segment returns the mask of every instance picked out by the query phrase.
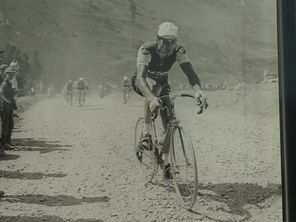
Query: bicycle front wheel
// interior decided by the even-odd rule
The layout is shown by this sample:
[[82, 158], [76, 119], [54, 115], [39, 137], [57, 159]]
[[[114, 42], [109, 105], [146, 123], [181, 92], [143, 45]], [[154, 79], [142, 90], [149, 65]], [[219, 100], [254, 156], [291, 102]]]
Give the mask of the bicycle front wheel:
[[195, 151], [191, 139], [184, 131], [181, 127], [177, 127], [175, 130], [171, 139], [170, 157], [171, 167], [172, 176], [177, 195], [183, 206], [187, 209], [191, 209], [193, 206], [196, 200], [198, 185], [198, 177], [196, 160]]
[[139, 148], [139, 144], [143, 136], [142, 129], [143, 131], [144, 122], [144, 118], [139, 118], [136, 123], [135, 129], [134, 140], [134, 150], [135, 154], [138, 164], [137, 168], [139, 171], [142, 177], [145, 181], [151, 182], [154, 177], [157, 173], [158, 169], [157, 161], [156, 157], [154, 153], [154, 149], [150, 151], [146, 150], [142, 150]]

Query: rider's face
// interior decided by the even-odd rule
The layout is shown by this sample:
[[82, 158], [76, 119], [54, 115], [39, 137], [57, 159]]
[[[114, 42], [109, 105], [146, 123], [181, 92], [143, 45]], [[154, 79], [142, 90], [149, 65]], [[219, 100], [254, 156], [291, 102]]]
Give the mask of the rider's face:
[[157, 50], [160, 55], [170, 55], [172, 54], [177, 42], [177, 38], [169, 38], [159, 37], [158, 35], [157, 40]]

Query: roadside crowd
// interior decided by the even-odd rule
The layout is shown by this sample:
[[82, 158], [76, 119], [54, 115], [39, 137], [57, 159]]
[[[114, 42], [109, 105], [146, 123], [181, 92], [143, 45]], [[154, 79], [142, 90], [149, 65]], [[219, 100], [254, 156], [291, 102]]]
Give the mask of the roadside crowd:
[[0, 110], [1, 128], [0, 151], [0, 158], [5, 155], [5, 150], [12, 150], [14, 147], [11, 140], [11, 136], [13, 128], [13, 112], [17, 109], [16, 102], [16, 97], [19, 91], [16, 77], [19, 73], [20, 68], [18, 62], [14, 60], [7, 64], [5, 62], [3, 58], [4, 50], [0, 49]]

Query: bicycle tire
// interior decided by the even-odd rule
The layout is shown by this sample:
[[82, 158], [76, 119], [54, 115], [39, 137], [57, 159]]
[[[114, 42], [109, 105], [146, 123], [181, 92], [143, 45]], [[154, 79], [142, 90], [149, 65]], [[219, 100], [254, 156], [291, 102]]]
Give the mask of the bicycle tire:
[[142, 131], [144, 122], [144, 118], [140, 117], [136, 122], [134, 136], [134, 154], [138, 163], [138, 164], [137, 168], [144, 179], [146, 181], [151, 182], [155, 175], [157, 174], [158, 168], [157, 160], [155, 155], [154, 154], [154, 147], [152, 151], [142, 150], [139, 149], [139, 143], [143, 135]]
[[81, 107], [81, 94], [79, 90], [78, 99], [78, 106]]
[[81, 104], [81, 108], [84, 109], [85, 101], [86, 101], [86, 97], [84, 92], [82, 92], [82, 99]]
[[80, 89], [79, 94], [79, 100], [78, 98], [79, 102], [79, 106], [82, 110], [84, 106], [85, 98], [83, 93]]
[[172, 177], [174, 185], [178, 198], [183, 206], [184, 207], [189, 210], [194, 206], [196, 200], [198, 188], [198, 176], [196, 159], [195, 152], [191, 139], [184, 131], [182, 127], [178, 126], [174, 131], [171, 140], [171, 144], [169, 156], [170, 156], [171, 169]]

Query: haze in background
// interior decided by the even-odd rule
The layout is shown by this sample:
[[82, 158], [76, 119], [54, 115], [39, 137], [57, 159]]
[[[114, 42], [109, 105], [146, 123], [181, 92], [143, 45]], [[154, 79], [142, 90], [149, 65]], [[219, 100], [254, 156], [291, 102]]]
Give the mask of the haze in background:
[[[188, 0], [182, 1], [176, 0], [51, 0], [0, 0], [0, 46], [12, 42], [31, 55], [35, 49], [39, 54], [43, 69], [42, 78], [46, 81], [62, 82], [82, 76], [93, 81], [111, 80], [118, 83], [123, 75], [129, 74], [135, 70], [135, 60], [138, 47], [145, 41], [154, 40], [159, 23], [166, 21], [174, 21], [179, 27], [179, 40], [184, 46], [187, 51], [203, 82], [232, 82], [237, 80], [249, 83], [263, 80], [263, 71], [267, 69], [277, 74], [276, 1], [270, 0]], [[180, 71], [179, 67], [175, 65], [171, 73], [172, 78], [181, 81], [186, 81], [185, 77]]]

